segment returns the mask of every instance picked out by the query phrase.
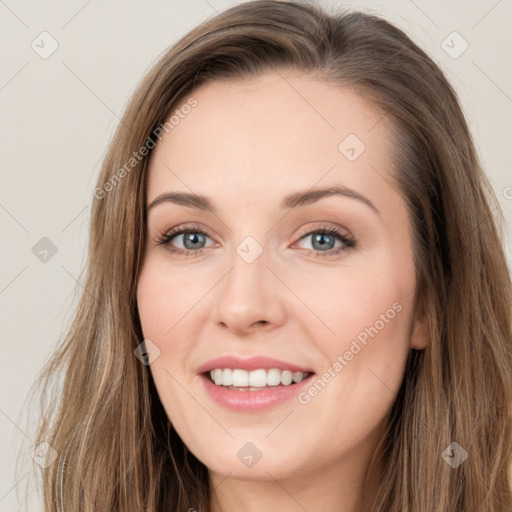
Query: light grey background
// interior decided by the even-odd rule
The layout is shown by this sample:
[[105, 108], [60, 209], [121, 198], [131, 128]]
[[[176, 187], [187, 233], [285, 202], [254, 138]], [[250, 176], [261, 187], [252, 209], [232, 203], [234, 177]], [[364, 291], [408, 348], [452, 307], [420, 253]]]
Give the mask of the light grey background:
[[[27, 442], [31, 433], [23, 421], [26, 395], [43, 361], [50, 355], [72, 315], [72, 294], [85, 261], [89, 215], [95, 181], [108, 143], [133, 90], [155, 59], [170, 45], [199, 22], [238, 2], [226, 0], [155, 1], [42, 1], [0, 0], [1, 65], [0, 70], [0, 132], [2, 165], [0, 196], [0, 224], [2, 232], [0, 282], [0, 309], [2, 316], [2, 349], [0, 380], [0, 511], [19, 510], [17, 494], [30, 479], [24, 466], [15, 473], [15, 459], [22, 441]], [[443, 69], [461, 99], [479, 154], [506, 216], [505, 232], [508, 259], [511, 263], [512, 181], [510, 166], [512, 159], [512, 82], [510, 60], [512, 48], [512, 0], [444, 1], [397, 0], [377, 1], [366, 0], [346, 2], [318, 1], [327, 8], [337, 5], [359, 8], [380, 14], [406, 31]], [[42, 237], [50, 238], [58, 252], [43, 263], [31, 250]], [[42, 510], [34, 494], [28, 510]], [[39, 55], [52, 49], [50, 44], [59, 44], [55, 52], [45, 59]], [[460, 56], [454, 58], [463, 48], [465, 40], [469, 46]], [[51, 36], [40, 36], [45, 30]]]

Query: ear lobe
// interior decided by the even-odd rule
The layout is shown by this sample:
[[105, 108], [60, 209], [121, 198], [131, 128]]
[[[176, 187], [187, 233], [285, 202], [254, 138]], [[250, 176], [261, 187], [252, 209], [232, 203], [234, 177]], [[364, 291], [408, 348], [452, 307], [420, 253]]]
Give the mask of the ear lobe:
[[429, 343], [428, 328], [428, 324], [426, 315], [424, 313], [419, 316], [415, 316], [413, 326], [411, 332], [411, 347], [417, 350], [422, 350], [426, 348]]
[[416, 320], [413, 327], [411, 337], [411, 347], [417, 350], [422, 350], [428, 347], [428, 338], [426, 322], [422, 319], [423, 320]]

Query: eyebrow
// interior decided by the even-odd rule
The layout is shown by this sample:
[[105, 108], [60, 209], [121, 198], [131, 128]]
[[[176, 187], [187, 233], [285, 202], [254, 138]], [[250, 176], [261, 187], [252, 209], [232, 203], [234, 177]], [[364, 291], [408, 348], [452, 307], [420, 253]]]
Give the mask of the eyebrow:
[[[335, 195], [339, 195], [357, 200], [372, 208], [376, 214], [380, 213], [376, 206], [367, 198], [356, 191], [347, 187], [339, 186], [333, 186], [328, 188], [316, 189], [311, 189], [295, 192], [285, 197], [281, 204], [281, 209], [287, 210], [312, 204], [325, 197]], [[179, 192], [165, 192], [156, 197], [148, 206], [148, 211], [160, 204], [168, 202], [216, 214], [217, 211], [211, 199], [205, 196], [191, 193]]]

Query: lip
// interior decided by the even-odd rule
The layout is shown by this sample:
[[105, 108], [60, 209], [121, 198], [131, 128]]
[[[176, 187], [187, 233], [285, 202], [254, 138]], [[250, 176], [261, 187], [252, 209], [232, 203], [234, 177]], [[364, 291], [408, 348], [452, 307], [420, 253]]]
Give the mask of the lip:
[[237, 356], [228, 355], [211, 360], [200, 366], [197, 370], [197, 374], [202, 374], [214, 369], [223, 369], [227, 368], [234, 369], [242, 369], [248, 371], [260, 369], [278, 369], [282, 371], [289, 370], [295, 372], [314, 373], [312, 369], [305, 368], [292, 363], [264, 356], [255, 356], [243, 359]]
[[274, 386], [263, 389], [259, 391], [239, 390], [232, 390], [225, 387], [216, 385], [208, 378], [207, 374], [201, 373], [200, 378], [206, 392], [213, 401], [222, 407], [237, 412], [258, 412], [278, 406], [292, 399], [306, 387], [310, 385], [311, 379], [314, 375], [314, 372], [298, 383], [291, 384], [287, 386]]

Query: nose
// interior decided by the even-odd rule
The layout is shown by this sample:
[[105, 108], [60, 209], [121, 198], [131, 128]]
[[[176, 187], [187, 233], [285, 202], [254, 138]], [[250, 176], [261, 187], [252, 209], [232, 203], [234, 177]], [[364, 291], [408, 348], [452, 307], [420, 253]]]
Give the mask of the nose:
[[286, 316], [286, 294], [284, 286], [267, 266], [265, 251], [254, 261], [250, 264], [237, 254], [234, 254], [232, 267], [218, 287], [218, 300], [215, 307], [216, 323], [230, 330], [239, 337], [259, 331], [271, 330], [283, 324]]

